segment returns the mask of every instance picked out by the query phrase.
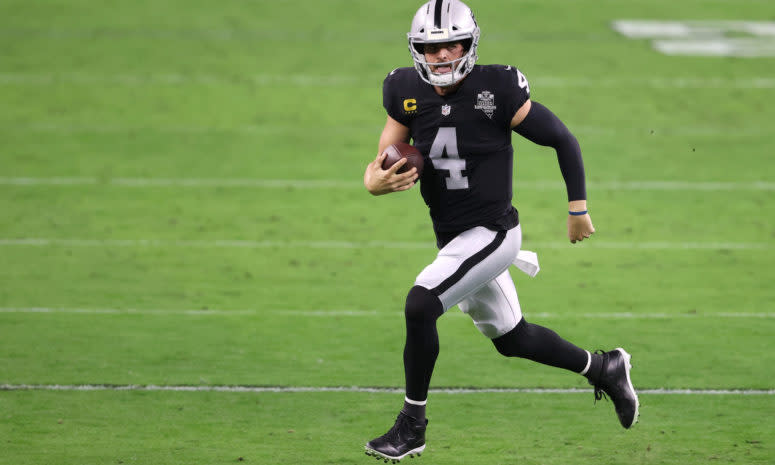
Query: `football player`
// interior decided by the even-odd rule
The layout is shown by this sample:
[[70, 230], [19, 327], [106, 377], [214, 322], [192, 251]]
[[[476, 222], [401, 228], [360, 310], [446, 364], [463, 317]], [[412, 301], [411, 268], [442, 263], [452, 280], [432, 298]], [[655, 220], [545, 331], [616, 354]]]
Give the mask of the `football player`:
[[406, 387], [404, 405], [389, 432], [366, 443], [366, 453], [381, 459], [398, 461], [407, 456], [419, 455], [425, 449], [426, 403], [430, 380], [439, 349], [436, 320], [455, 304], [472, 318], [475, 324], [503, 356], [524, 358], [584, 375], [593, 386], [596, 400], [607, 394], [612, 400], [621, 425], [628, 429], [638, 418], [638, 398], [630, 379], [630, 355], [622, 349], [591, 353], [567, 341], [549, 329], [524, 320], [508, 266], [520, 263], [521, 231], [517, 210], [511, 205], [513, 156], [511, 137], [512, 130], [534, 143], [555, 148], [568, 199], [567, 234], [572, 244], [589, 238], [595, 231], [587, 209], [584, 167], [578, 141], [548, 108], [530, 99], [529, 83], [523, 72], [510, 65], [476, 65], [480, 29], [469, 7], [458, 0], [432, 0], [421, 6], [412, 20], [408, 41], [415, 68], [395, 68], [383, 83], [383, 102], [388, 118], [379, 140], [378, 156], [365, 168], [364, 185], [371, 194], [378, 195], [410, 189], [418, 179], [416, 169], [397, 174], [405, 159], [383, 170], [384, 150], [393, 143], [411, 141], [424, 155], [424, 168], [420, 183], [421, 194], [429, 209], [439, 249], [436, 259], [418, 275], [405, 303], [406, 342], [403, 355]]

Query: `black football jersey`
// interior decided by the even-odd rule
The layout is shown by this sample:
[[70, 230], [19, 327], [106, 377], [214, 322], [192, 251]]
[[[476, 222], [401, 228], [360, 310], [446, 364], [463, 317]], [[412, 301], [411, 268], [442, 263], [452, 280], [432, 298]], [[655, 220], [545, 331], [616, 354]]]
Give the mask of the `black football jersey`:
[[421, 193], [428, 207], [437, 235], [446, 236], [478, 226], [486, 226], [492, 229], [507, 229], [518, 225], [517, 212], [511, 204], [512, 188], [513, 153], [510, 123], [517, 110], [529, 99], [529, 88], [525, 76], [515, 67], [501, 65], [476, 65], [454, 93], [446, 96], [439, 96], [430, 84], [423, 82], [414, 68], [398, 68], [387, 76], [383, 85], [383, 104], [389, 116], [409, 128], [413, 143], [424, 156], [424, 169], [420, 182]]

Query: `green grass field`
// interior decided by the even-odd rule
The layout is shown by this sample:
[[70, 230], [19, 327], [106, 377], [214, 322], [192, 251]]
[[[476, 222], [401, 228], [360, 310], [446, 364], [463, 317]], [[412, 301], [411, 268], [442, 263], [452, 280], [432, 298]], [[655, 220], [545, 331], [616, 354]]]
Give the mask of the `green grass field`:
[[[419, 2], [277, 2], [5, 0], [0, 9], [0, 464], [372, 464], [362, 445], [390, 427], [402, 400], [403, 300], [417, 273], [434, 258], [433, 233], [418, 189], [374, 199], [360, 184], [364, 167], [373, 158], [385, 115], [381, 105], [381, 79], [396, 66], [412, 66], [404, 37]], [[775, 21], [770, 0], [470, 1], [482, 29], [479, 62], [517, 65], [529, 79], [532, 97], [557, 113], [580, 140], [587, 170], [589, 207], [597, 232], [591, 240], [573, 246], [565, 240], [565, 191], [553, 152], [515, 136], [515, 199], [524, 232], [524, 248], [539, 252], [543, 271], [533, 280], [512, 269], [525, 316], [588, 349], [624, 347], [633, 355], [633, 382], [641, 393], [641, 422], [628, 431], [620, 429], [610, 402], [596, 403], [583, 378], [521, 360], [503, 359], [456, 308], [439, 321], [441, 353], [432, 379], [427, 452], [413, 464], [770, 464], [775, 462], [775, 350], [775, 279], [774, 135], [775, 58], [663, 56], [646, 40], [627, 39], [610, 27], [616, 19]]]

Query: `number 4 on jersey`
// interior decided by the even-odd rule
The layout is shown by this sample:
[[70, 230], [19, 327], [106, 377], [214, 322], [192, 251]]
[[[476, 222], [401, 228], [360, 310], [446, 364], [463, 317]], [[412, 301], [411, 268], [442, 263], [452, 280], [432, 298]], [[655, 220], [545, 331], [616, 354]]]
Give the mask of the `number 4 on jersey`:
[[[450, 190], [468, 189], [468, 178], [462, 175], [462, 171], [466, 169], [466, 160], [460, 158], [457, 145], [456, 128], [452, 127], [441, 127], [438, 131], [431, 148], [429, 156], [431, 158], [434, 168], [438, 170], [445, 170], [450, 173], [446, 178], [446, 187]], [[446, 158], [441, 157], [446, 153]]]
[[525, 89], [529, 96], [530, 90], [529, 85], [527, 80], [525, 76], [518, 70], [516, 70], [518, 74], [518, 86], [521, 88]]
[[[527, 79], [522, 72], [515, 68], [513, 68], [516, 72], [518, 76], [518, 86], [523, 89], [525, 89], [529, 96], [530, 91], [529, 84]], [[506, 66], [506, 70], [508, 71], [512, 69], [512, 66], [508, 65], [510, 66]]]

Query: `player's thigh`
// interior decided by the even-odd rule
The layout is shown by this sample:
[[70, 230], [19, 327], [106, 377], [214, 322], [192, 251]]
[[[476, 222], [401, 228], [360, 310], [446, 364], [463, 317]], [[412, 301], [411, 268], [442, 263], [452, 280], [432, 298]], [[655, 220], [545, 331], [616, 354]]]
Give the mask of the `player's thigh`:
[[414, 284], [425, 287], [440, 298], [445, 310], [455, 305], [507, 270], [517, 255], [521, 242], [521, 230], [518, 226], [508, 231], [493, 231], [483, 227], [473, 228], [461, 234], [440, 250], [435, 260], [419, 274]]
[[522, 318], [521, 310], [515, 286], [508, 270], [486, 284], [477, 291], [459, 303], [459, 308], [470, 316], [481, 333], [491, 339], [501, 336], [514, 328]]

